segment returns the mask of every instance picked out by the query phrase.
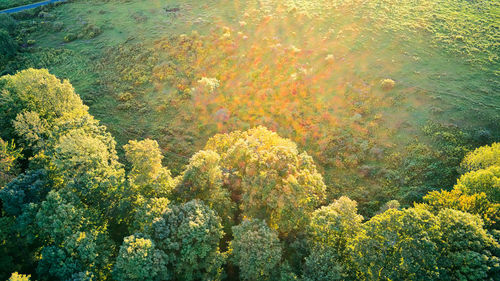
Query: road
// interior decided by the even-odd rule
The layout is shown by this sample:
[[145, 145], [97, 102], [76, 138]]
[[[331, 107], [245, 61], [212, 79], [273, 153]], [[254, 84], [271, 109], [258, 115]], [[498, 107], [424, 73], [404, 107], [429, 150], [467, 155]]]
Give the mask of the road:
[[0, 14], [5, 13], [14, 13], [30, 9], [46, 5], [59, 2], [64, 2], [68, 0], [47, 0], [45, 1], [39, 2], [22, 6], [17, 7], [3, 10], [0, 11]]

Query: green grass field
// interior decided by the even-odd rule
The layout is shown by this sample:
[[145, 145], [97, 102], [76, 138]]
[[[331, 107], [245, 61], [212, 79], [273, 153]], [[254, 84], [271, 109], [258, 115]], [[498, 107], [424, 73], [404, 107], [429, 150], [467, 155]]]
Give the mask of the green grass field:
[[[264, 125], [295, 141], [312, 155], [322, 168], [328, 185], [341, 194], [347, 187], [357, 200], [384, 187], [385, 177], [368, 173], [385, 169], [389, 156], [417, 139], [427, 142], [422, 127], [430, 121], [455, 126], [467, 131], [487, 131], [493, 139], [499, 137], [500, 112], [499, 45], [500, 7], [498, 1], [418, 1], [391, 1], [387, 0], [359, 1], [252, 0], [246, 1], [145, 0], [113, 1], [75, 0], [58, 6], [15, 16], [19, 22], [16, 40], [24, 46], [20, 54], [3, 67], [4, 74], [29, 67], [46, 68], [60, 78], [69, 79], [94, 116], [106, 125], [121, 145], [132, 139], [153, 138], [159, 142], [166, 156], [166, 165], [176, 173], [193, 153], [201, 149], [208, 138], [217, 133]], [[198, 82], [204, 77], [217, 79], [219, 85], [212, 90]], [[394, 87], [385, 88], [380, 82], [383, 78], [395, 81]]]

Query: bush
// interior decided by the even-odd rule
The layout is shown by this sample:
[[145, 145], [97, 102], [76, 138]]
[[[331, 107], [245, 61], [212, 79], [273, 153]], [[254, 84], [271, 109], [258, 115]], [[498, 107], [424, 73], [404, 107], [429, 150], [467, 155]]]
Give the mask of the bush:
[[86, 24], [81, 31], [78, 36], [79, 38], [90, 39], [94, 38], [101, 34], [102, 32], [101, 28], [93, 24]]
[[74, 33], [70, 33], [65, 36], [64, 37], [64, 42], [71, 42], [77, 39], [78, 38], [77, 35], [74, 34]]
[[383, 79], [381, 82], [381, 86], [383, 90], [391, 90], [393, 89], [395, 85], [395, 81], [391, 79]]
[[63, 29], [64, 25], [62, 22], [57, 21], [52, 23], [52, 31], [57, 32], [61, 31]]

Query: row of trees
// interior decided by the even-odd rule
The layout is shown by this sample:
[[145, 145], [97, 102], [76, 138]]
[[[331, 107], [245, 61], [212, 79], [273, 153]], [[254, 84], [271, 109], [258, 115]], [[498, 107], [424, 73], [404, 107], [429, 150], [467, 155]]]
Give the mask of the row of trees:
[[357, 203], [345, 196], [327, 203], [325, 184], [311, 157], [300, 151], [294, 143], [262, 127], [213, 136], [203, 150], [193, 155], [183, 172], [175, 177], [162, 165], [162, 151], [155, 140], [130, 141], [124, 146], [126, 165], [119, 162], [113, 137], [90, 114], [68, 81], [61, 81], [46, 70], [29, 69], [0, 78], [0, 203], [0, 279], [27, 280], [30, 274], [37, 280], [345, 280], [494, 280], [500, 276], [498, 217], [500, 202], [500, 144], [482, 147], [467, 155], [463, 162], [464, 173], [451, 191], [432, 192], [425, 196], [425, 202], [402, 210], [397, 201], [390, 201], [373, 217], [367, 220], [358, 214]]

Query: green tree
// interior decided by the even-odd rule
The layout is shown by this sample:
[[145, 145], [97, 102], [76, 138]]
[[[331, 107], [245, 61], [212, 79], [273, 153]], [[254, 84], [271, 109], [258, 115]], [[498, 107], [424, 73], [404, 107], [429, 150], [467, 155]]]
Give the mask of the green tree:
[[357, 213], [357, 203], [344, 196], [332, 202], [330, 205], [322, 207], [313, 212], [309, 228], [309, 232], [313, 245], [322, 246], [326, 246], [334, 248], [339, 254], [343, 253], [345, 249], [347, 241], [357, 235], [361, 228], [363, 217]]
[[3, 57], [10, 57], [16, 54], [18, 48], [17, 44], [10, 35], [8, 31], [2, 28], [0, 28], [0, 55]]
[[81, 117], [87, 114], [87, 106], [83, 105], [81, 100], [67, 80], [61, 81], [45, 69], [28, 69], [19, 72], [14, 75], [6, 75], [0, 78], [0, 125], [3, 129], [0, 136], [9, 139], [14, 137], [12, 123], [16, 118], [18, 114], [30, 111], [38, 114], [40, 118], [47, 121], [50, 126], [57, 121]]
[[500, 219], [500, 204], [496, 204], [489, 201], [485, 193], [467, 195], [463, 193], [460, 189], [454, 189], [450, 191], [441, 190], [443, 191], [434, 191], [427, 194], [424, 198], [425, 201], [428, 205], [429, 209], [435, 212], [439, 212], [439, 210], [449, 208], [473, 214], [479, 215], [483, 220], [488, 228], [494, 227]]
[[440, 280], [493, 280], [500, 275], [500, 261], [499, 257], [494, 255], [500, 253], [500, 246], [496, 240], [484, 230], [482, 220], [476, 216], [456, 210], [448, 209], [442, 209], [437, 216], [440, 222], [440, 229], [442, 236], [440, 247], [441, 256], [439, 261], [440, 275]]
[[306, 281], [315, 281], [346, 280], [346, 270], [344, 265], [338, 252], [334, 248], [328, 247], [321, 247], [317, 246], [312, 250], [310, 255], [306, 257], [304, 265], [303, 280]]
[[[27, 148], [29, 159], [28, 170], [10, 182], [0, 193], [3, 207], [2, 214], [6, 216], [2, 221], [6, 227], [2, 234], [1, 253], [7, 252], [11, 257], [16, 258], [16, 269], [28, 268], [29, 272], [36, 268], [37, 279], [46, 280], [105, 280], [111, 272], [111, 257], [115, 248], [107, 229], [110, 221], [114, 220], [114, 216], [110, 216], [122, 193], [124, 172], [116, 154], [114, 138], [88, 113], [86, 108], [67, 81], [62, 82], [44, 70], [29, 69], [10, 76], [0, 77], [0, 122], [6, 127], [0, 134], [16, 136], [16, 142]], [[20, 239], [16, 247], [3, 247], [4, 239]], [[21, 249], [21, 255], [15, 252], [16, 248]]]
[[33, 159], [30, 164], [50, 171], [57, 189], [66, 188], [71, 190], [86, 205], [108, 214], [117, 206], [123, 195], [124, 170], [118, 160], [115, 148], [115, 141], [105, 128], [90, 116], [71, 120], [71, 121], [60, 123], [53, 132], [46, 149], [39, 152]]
[[348, 243], [352, 262], [357, 272], [357, 279], [362, 280], [434, 280], [439, 276], [438, 265], [439, 252], [436, 242], [440, 239], [439, 222], [436, 217], [426, 210], [412, 208], [399, 211], [392, 209], [373, 217], [363, 225], [363, 231], [358, 232], [355, 238]]
[[160, 250], [156, 249], [153, 241], [146, 236], [140, 234], [136, 234], [131, 236], [125, 237], [123, 244], [120, 249], [113, 271], [114, 279], [118, 281], [138, 281], [143, 280], [147, 281], [164, 280], [170, 279], [166, 264], [167, 260], [166, 254]]
[[19, 274], [16, 272], [15, 271], [7, 281], [30, 281], [30, 275]]
[[75, 194], [67, 190], [49, 192], [45, 201], [41, 203], [36, 218], [38, 234], [43, 242], [41, 257], [38, 263], [37, 272], [45, 280], [55, 279], [60, 280], [65, 280], [78, 273], [87, 271], [93, 274], [97, 279], [105, 279], [110, 269], [110, 256], [113, 251], [114, 244], [109, 238], [106, 228], [106, 224], [94, 210], [84, 207]]
[[[425, 135], [424, 139], [408, 145], [401, 151], [397, 151], [388, 157], [387, 162], [389, 167], [387, 175], [388, 182], [386, 186], [388, 193], [385, 197], [395, 198], [401, 203], [403, 207], [409, 207], [415, 202], [421, 202], [423, 197], [429, 192], [453, 185], [459, 175], [458, 169], [463, 158], [470, 149], [470, 135], [456, 127], [437, 123], [430, 122], [424, 126], [422, 130]], [[433, 145], [426, 144], [425, 139]]]
[[311, 254], [305, 259], [304, 280], [340, 280], [345, 278], [348, 273], [348, 259], [346, 251], [346, 246], [348, 241], [356, 236], [361, 229], [361, 225], [363, 217], [357, 213], [357, 203], [346, 197], [340, 197], [331, 204], [323, 207], [313, 212], [310, 225], [308, 229], [311, 242]]
[[112, 243], [102, 230], [88, 230], [83, 232], [77, 232], [69, 236], [59, 245], [44, 246], [41, 251], [41, 257], [37, 267], [38, 276], [43, 280], [67, 280], [71, 278], [77, 279], [76, 277], [82, 273], [88, 272], [98, 280], [105, 280], [110, 272], [110, 260], [113, 249]]
[[17, 26], [17, 22], [10, 14], [2, 13], [4, 14], [0, 14], [0, 29], [3, 29], [10, 33], [13, 33], [15, 30]]
[[489, 201], [493, 203], [500, 203], [500, 166], [492, 166], [487, 168], [467, 173], [461, 176], [457, 183], [457, 184], [453, 187], [461, 191], [465, 194], [471, 195], [474, 194], [484, 193]]
[[86, 228], [89, 224], [87, 218], [91, 216], [90, 212], [86, 214], [84, 209], [77, 205], [77, 203], [71, 201], [77, 201], [73, 193], [67, 192], [62, 193], [55, 191], [50, 191], [45, 200], [40, 205], [40, 207], [36, 215], [36, 222], [39, 228], [39, 236], [48, 243], [60, 244], [69, 236], [81, 229]]
[[317, 170], [312, 158], [305, 153], [299, 153], [296, 144], [289, 140], [281, 137], [263, 127], [259, 127], [243, 132], [238, 131], [228, 134], [220, 134], [213, 137], [208, 141], [205, 149], [215, 151], [221, 158], [221, 169], [223, 173], [223, 182], [241, 211], [241, 216], [266, 220], [272, 228], [285, 235], [291, 232], [304, 228], [308, 223], [309, 215], [324, 198], [326, 188], [321, 175]]
[[128, 144], [124, 146], [125, 153], [127, 160], [131, 165], [131, 169], [128, 175], [131, 187], [137, 190], [138, 194], [148, 197], [156, 196], [159, 197], [166, 197], [170, 192], [173, 184], [169, 170], [162, 166], [162, 162], [163, 156], [156, 141], [149, 139], [139, 141], [131, 140]]
[[224, 262], [224, 256], [219, 249], [219, 244], [223, 234], [220, 218], [209, 208], [201, 201], [193, 200], [181, 205], [172, 205], [169, 209], [164, 212], [160, 218], [153, 222], [151, 237], [155, 243], [157, 248], [167, 254], [167, 270], [171, 275], [173, 280], [220, 280], [222, 273], [222, 265]]
[[272, 280], [276, 278], [276, 274], [279, 269], [283, 250], [276, 231], [269, 228], [265, 222], [257, 219], [248, 220], [244, 219], [240, 225], [233, 227], [233, 239], [230, 243], [230, 255], [231, 260], [239, 269], [241, 279], [250, 281], [265, 280]]
[[18, 161], [22, 156], [21, 149], [16, 149], [14, 142], [9, 143], [5, 141], [0, 138], [0, 189], [11, 180], [15, 177], [18, 172]]
[[159, 197], [161, 198], [145, 198], [140, 196], [135, 202], [132, 216], [133, 216], [131, 225], [128, 230], [132, 233], [150, 233], [153, 222], [158, 218], [161, 218], [162, 214], [168, 210], [170, 202], [167, 198]]
[[191, 158], [187, 167], [180, 177], [179, 182], [175, 189], [175, 196], [185, 202], [193, 199], [197, 199], [201, 200], [217, 213], [221, 218], [224, 226], [228, 227], [233, 220], [235, 208], [234, 204], [231, 200], [229, 192], [223, 185], [223, 175], [220, 163], [220, 156], [214, 151], [207, 150], [198, 152]]
[[36, 151], [44, 148], [48, 139], [49, 139], [51, 132], [50, 128], [46, 120], [41, 118], [37, 112], [30, 111], [26, 111], [17, 115], [16, 119], [12, 121], [15, 131], [18, 137], [18, 141], [24, 145], [24, 147], [28, 148], [34, 151]]
[[33, 203], [41, 203], [51, 189], [52, 183], [48, 177], [47, 171], [42, 169], [38, 170], [32, 170], [20, 175], [14, 179], [1, 190], [0, 191], [0, 199], [2, 203], [3, 210], [9, 215], [13, 216], [17, 216], [21, 215], [26, 204]]
[[467, 154], [462, 161], [461, 166], [468, 171], [473, 171], [481, 169], [485, 169], [491, 166], [500, 166], [500, 143], [494, 143], [490, 146], [484, 146], [480, 147], [473, 151]]
[[469, 154], [464, 160], [463, 165], [471, 171], [461, 176], [451, 191], [444, 190], [431, 192], [424, 197], [425, 202], [429, 204], [432, 209], [436, 211], [444, 208], [450, 208], [479, 215], [485, 222], [488, 228], [498, 228], [497, 224], [500, 219], [500, 166], [494, 165], [494, 159], [495, 149], [500, 146], [494, 144], [493, 146], [480, 148]]

